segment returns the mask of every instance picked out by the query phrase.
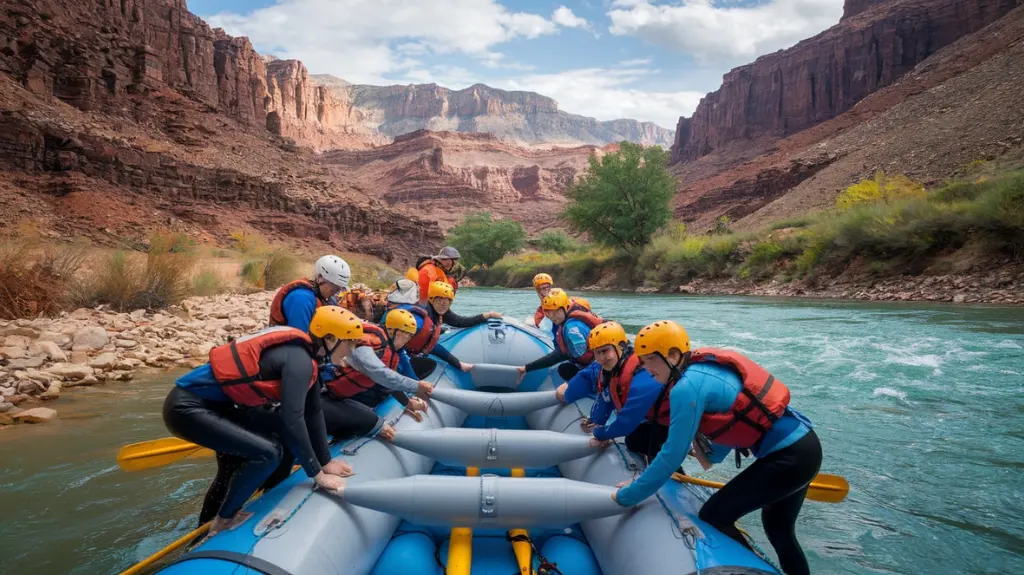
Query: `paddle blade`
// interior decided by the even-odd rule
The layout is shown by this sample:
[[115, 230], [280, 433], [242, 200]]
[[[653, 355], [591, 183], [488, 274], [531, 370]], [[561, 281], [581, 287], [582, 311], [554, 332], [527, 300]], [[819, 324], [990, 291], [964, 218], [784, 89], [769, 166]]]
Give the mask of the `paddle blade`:
[[[810, 485], [806, 495], [806, 499], [822, 502], [837, 503], [844, 500], [849, 491], [849, 485], [845, 478], [837, 475], [818, 474]], [[677, 481], [714, 488], [721, 488], [725, 484], [717, 482], [674, 473], [671, 478]]]
[[213, 451], [183, 440], [172, 437], [132, 444], [122, 447], [119, 451], [117, 460], [120, 468], [126, 471], [137, 471], [169, 464], [188, 457], [198, 457], [214, 455]]

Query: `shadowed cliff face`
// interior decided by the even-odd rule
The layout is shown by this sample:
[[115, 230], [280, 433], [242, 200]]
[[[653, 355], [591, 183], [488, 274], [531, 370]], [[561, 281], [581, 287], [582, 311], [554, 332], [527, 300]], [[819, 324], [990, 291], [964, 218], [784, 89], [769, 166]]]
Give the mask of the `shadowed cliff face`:
[[673, 162], [685, 162], [695, 160], [725, 146], [785, 137], [835, 117], [851, 108], [865, 97], [892, 83], [943, 47], [994, 22], [1018, 5], [1019, 0], [848, 0], [842, 21], [832, 28], [789, 49], [758, 58], [754, 63], [734, 69], [725, 75], [721, 88], [703, 98], [691, 118], [680, 118], [673, 147]]
[[[78, 2], [47, 0], [0, 0], [5, 16], [0, 25], [0, 103], [3, 107], [0, 169], [7, 171], [1, 196], [21, 202], [26, 212], [11, 208], [12, 221], [34, 212], [63, 230], [94, 235], [99, 227], [138, 236], [149, 227], [176, 224], [224, 238], [232, 225], [249, 226], [292, 239], [310, 239], [385, 257], [411, 257], [416, 251], [443, 241], [437, 225], [403, 215], [340, 182], [319, 179], [312, 154], [295, 143], [317, 148], [369, 144], [362, 136], [346, 128], [355, 114], [350, 104], [311, 82], [303, 65], [294, 61], [265, 63], [245, 38], [231, 38], [188, 12], [182, 0], [93, 0]], [[52, 205], [56, 198], [73, 198], [93, 193], [93, 201]], [[64, 211], [49, 216], [43, 208], [47, 204]], [[106, 203], [111, 208], [97, 212], [92, 206]]]

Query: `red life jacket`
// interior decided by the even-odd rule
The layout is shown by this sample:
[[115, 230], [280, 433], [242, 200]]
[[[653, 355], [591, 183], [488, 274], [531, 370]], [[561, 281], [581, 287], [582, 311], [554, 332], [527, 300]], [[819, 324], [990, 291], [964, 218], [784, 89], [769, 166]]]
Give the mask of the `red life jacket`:
[[[748, 358], [737, 352], [712, 348], [700, 348], [691, 353], [690, 363], [714, 363], [728, 367], [740, 376], [743, 386], [729, 410], [721, 413], [704, 413], [699, 424], [698, 431], [716, 444], [740, 449], [753, 448], [784, 413], [790, 401], [790, 392], [788, 388], [763, 368]], [[667, 386], [659, 400], [656, 420], [659, 424], [667, 426], [670, 420], [670, 414], [668, 396], [675, 382]]]
[[[604, 388], [608, 387], [612, 402], [617, 413], [621, 411], [627, 400], [633, 376], [643, 367], [638, 357], [630, 350], [626, 358], [621, 360], [611, 374], [607, 374], [602, 370], [598, 393], [602, 393]], [[653, 418], [653, 406], [647, 416], [648, 420]]]
[[415, 315], [422, 319], [422, 325], [405, 346], [405, 348], [409, 354], [418, 355], [424, 355], [429, 354], [436, 345], [441, 335], [441, 322], [433, 320], [428, 310], [418, 306], [409, 306], [401, 309], [405, 309]]
[[[566, 320], [558, 329], [556, 335], [556, 343], [559, 350], [564, 354], [571, 357], [568, 346], [564, 339], [563, 330], [564, 324], [571, 319], [575, 319], [583, 322], [592, 329], [604, 321], [604, 320], [584, 307], [574, 302], [570, 307], [566, 315]], [[594, 356], [592, 351], [588, 350], [584, 355], [572, 361], [580, 365], [586, 366], [593, 362]]]
[[[326, 384], [328, 391], [333, 397], [341, 399], [351, 397], [373, 388], [376, 384], [367, 376], [349, 365], [343, 365], [340, 370], [337, 378]], [[373, 348], [377, 356], [389, 369], [396, 370], [401, 356], [394, 348], [390, 339], [384, 329], [375, 324], [363, 322], [364, 335], [358, 346], [369, 346]]]
[[271, 305], [269, 324], [271, 326], [286, 325], [287, 323], [283, 310], [283, 302], [286, 296], [296, 289], [309, 289], [315, 294], [316, 307], [323, 305], [316, 285], [307, 279], [299, 279], [284, 285], [276, 293]]
[[[226, 395], [237, 405], [249, 407], [266, 405], [280, 401], [280, 380], [259, 380], [259, 361], [264, 351], [269, 348], [291, 342], [301, 342], [310, 347], [312, 340], [308, 334], [300, 330], [286, 326], [274, 326], [236, 339], [228, 343], [213, 348], [209, 353], [209, 363], [214, 377]], [[316, 362], [311, 358], [314, 368], [309, 387], [313, 386], [317, 379]]]

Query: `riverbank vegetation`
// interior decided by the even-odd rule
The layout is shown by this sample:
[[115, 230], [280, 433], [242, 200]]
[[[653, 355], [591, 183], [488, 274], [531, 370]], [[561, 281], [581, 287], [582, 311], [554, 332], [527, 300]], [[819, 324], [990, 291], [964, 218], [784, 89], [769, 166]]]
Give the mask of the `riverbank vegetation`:
[[928, 189], [906, 177], [881, 172], [840, 192], [832, 209], [776, 223], [758, 231], [731, 233], [728, 222], [705, 234], [691, 234], [682, 223], [674, 222], [662, 227], [645, 245], [628, 249], [591, 246], [575, 252], [529, 252], [506, 256], [490, 267], [471, 270], [470, 276], [480, 285], [528, 286], [533, 275], [543, 271], [554, 275], [559, 285], [574, 288], [596, 285], [607, 288], [644, 288], [671, 291], [695, 279], [728, 279], [751, 282], [799, 280], [811, 285], [822, 279], [849, 276], [882, 278], [897, 275], [964, 273], [975, 267], [1001, 261], [1024, 262], [1024, 169], [1020, 166], [986, 169], [975, 164], [962, 178]]

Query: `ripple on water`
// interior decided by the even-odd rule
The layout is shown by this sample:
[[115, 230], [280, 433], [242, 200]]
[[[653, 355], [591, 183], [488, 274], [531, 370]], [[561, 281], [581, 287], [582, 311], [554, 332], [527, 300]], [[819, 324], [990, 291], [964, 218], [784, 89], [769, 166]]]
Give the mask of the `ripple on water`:
[[878, 387], [873, 390], [872, 396], [875, 397], [883, 396], [896, 398], [902, 400], [906, 400], [907, 396], [906, 392], [888, 387]]

